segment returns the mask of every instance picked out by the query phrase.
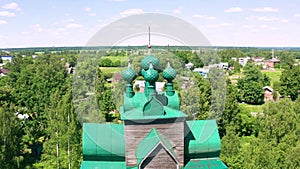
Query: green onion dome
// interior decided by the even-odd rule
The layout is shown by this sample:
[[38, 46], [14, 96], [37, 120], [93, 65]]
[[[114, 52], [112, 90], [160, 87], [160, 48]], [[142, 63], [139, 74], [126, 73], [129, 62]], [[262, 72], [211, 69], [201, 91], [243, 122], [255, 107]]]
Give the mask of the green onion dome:
[[157, 59], [154, 55], [148, 54], [147, 56], [142, 59], [141, 63], [142, 69], [147, 70], [149, 69], [149, 63], [151, 59], [152, 61], [152, 63], [154, 68], [158, 68], [159, 64], [159, 62], [158, 57]]
[[170, 64], [169, 59], [167, 65], [167, 66], [163, 71], [163, 78], [167, 80], [169, 82], [171, 82], [174, 78], [175, 80], [176, 74], [176, 70], [171, 67]]
[[129, 85], [137, 76], [136, 72], [131, 68], [131, 66], [130, 61], [128, 61], [128, 68], [122, 72], [122, 77]]
[[144, 79], [151, 84], [155, 83], [158, 79], [159, 77], [158, 71], [156, 71], [153, 67], [152, 60], [150, 60], [149, 63], [150, 63], [149, 68], [148, 70], [144, 72]]

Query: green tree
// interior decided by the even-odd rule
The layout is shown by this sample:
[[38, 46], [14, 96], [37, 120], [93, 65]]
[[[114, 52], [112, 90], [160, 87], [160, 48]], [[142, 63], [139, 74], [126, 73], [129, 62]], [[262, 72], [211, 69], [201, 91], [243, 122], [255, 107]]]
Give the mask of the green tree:
[[99, 107], [99, 111], [103, 114], [106, 120], [106, 121], [111, 122], [113, 119], [110, 113], [112, 111], [116, 109], [113, 99], [112, 94], [112, 90], [105, 86], [106, 80], [105, 82], [104, 75], [99, 67], [99, 69], [97, 71], [95, 78], [95, 86], [97, 102]]
[[66, 94], [62, 95], [61, 91], [57, 90], [52, 96], [51, 103], [47, 110], [47, 126], [46, 130], [47, 138], [44, 144], [44, 148], [41, 160], [35, 167], [40, 168], [70, 168], [79, 168], [80, 166], [81, 147], [80, 143], [81, 137], [81, 132], [80, 125], [76, 117], [74, 110], [72, 99], [72, 95], [69, 89]]
[[204, 77], [196, 73], [194, 73], [196, 84], [199, 90], [199, 94], [200, 94], [198, 101], [199, 111], [197, 115], [196, 114], [196, 119], [207, 119], [208, 115], [209, 116], [211, 100], [211, 87], [209, 81], [203, 78]]
[[262, 104], [263, 102], [264, 91], [263, 90], [263, 86], [261, 83], [254, 81], [248, 81], [244, 79], [240, 79], [238, 82], [238, 86], [240, 90], [240, 100], [247, 103], [254, 104]]
[[300, 66], [292, 66], [291, 68], [285, 69], [282, 73], [280, 77], [280, 88], [279, 90], [280, 94], [286, 96], [290, 96], [292, 100], [296, 100], [300, 92]]
[[228, 62], [230, 68], [232, 66], [235, 68], [232, 70], [230, 70], [230, 74], [238, 73], [242, 72], [241, 71], [242, 66], [239, 62], [231, 60]]
[[[61, 113], [63, 114], [64, 118], [64, 122], [67, 122], [67, 130], [65, 134], [63, 135], [63, 139], [67, 139], [67, 147], [63, 147], [66, 149], [67, 153], [68, 165], [68, 169], [74, 168], [78, 168], [80, 167], [81, 159], [81, 126], [77, 118], [77, 116], [74, 109], [73, 101], [71, 89], [69, 87], [69, 89], [66, 93], [62, 98], [61, 107]], [[64, 145], [66, 144], [64, 141]]]
[[231, 58], [237, 58], [237, 59], [244, 56], [244, 55], [240, 50], [236, 49], [223, 49], [218, 51], [218, 55], [220, 56], [222, 62], [229, 62], [233, 59]]
[[194, 119], [195, 117], [200, 115], [202, 113], [199, 111], [200, 105], [199, 107], [200, 92], [198, 87], [193, 85], [188, 88], [180, 92], [181, 99], [180, 100], [180, 110], [188, 115], [188, 119]]
[[101, 67], [109, 67], [113, 66], [113, 62], [108, 58], [103, 58], [105, 59], [101, 59], [100, 64]]
[[251, 64], [247, 64], [244, 68], [244, 71], [245, 77], [242, 78], [238, 80], [238, 86], [240, 97], [240, 101], [252, 104], [262, 104], [264, 95], [263, 87], [270, 84], [270, 80], [266, 77], [268, 76], [264, 76], [257, 67]]
[[233, 125], [227, 127], [227, 131], [226, 135], [222, 138], [222, 145], [220, 157], [222, 160], [227, 166], [227, 167], [235, 169], [239, 169], [243, 168], [243, 158], [241, 155], [241, 150], [242, 150], [240, 138], [239, 137], [237, 133], [236, 135], [236, 131]]
[[285, 69], [289, 69], [293, 67], [295, 62], [294, 57], [291, 53], [286, 51], [282, 51], [279, 56], [281, 68]]
[[[296, 168], [299, 166], [296, 166], [298, 162], [294, 159], [289, 157], [297, 157], [298, 152], [295, 151], [298, 149], [299, 133], [299, 115], [295, 111], [295, 104], [288, 99], [284, 99], [278, 102], [269, 103], [264, 106], [263, 111], [263, 115], [259, 116], [260, 123], [259, 124], [259, 133], [257, 138], [251, 140], [249, 146], [245, 146], [242, 152], [244, 156], [245, 161], [244, 162], [245, 168], [286, 168]], [[252, 160], [245, 160], [250, 158]]]
[[238, 99], [237, 90], [235, 86], [229, 81], [231, 80], [227, 80], [226, 85], [226, 98], [225, 107], [220, 120], [219, 123], [219, 132], [221, 137], [225, 135], [227, 129], [230, 125], [237, 124], [238, 120], [238, 115], [240, 112], [241, 111], [237, 101]]
[[19, 121], [14, 113], [14, 109], [12, 106], [4, 105], [2, 104], [0, 108], [0, 168], [5, 168], [9, 169], [20, 168], [20, 164], [21, 146], [21, 138], [22, 134], [20, 131], [21, 126]]
[[225, 108], [226, 96], [226, 76], [222, 69], [215, 68], [211, 68], [209, 72], [208, 77], [210, 83], [211, 89], [211, 98], [210, 113], [209, 118], [211, 118], [216, 119], [218, 123], [219, 123], [222, 117], [222, 114]]
[[[105, 122], [105, 118], [103, 114], [101, 114], [99, 109], [98, 100], [102, 95], [97, 96], [98, 90], [104, 89], [104, 83], [99, 82], [104, 80], [104, 76], [101, 72], [98, 65], [99, 59], [93, 56], [87, 55], [83, 55], [77, 61], [76, 69], [72, 77], [72, 93], [74, 101], [74, 107], [80, 121], [81, 122]], [[98, 76], [101, 75], [101, 77]]]

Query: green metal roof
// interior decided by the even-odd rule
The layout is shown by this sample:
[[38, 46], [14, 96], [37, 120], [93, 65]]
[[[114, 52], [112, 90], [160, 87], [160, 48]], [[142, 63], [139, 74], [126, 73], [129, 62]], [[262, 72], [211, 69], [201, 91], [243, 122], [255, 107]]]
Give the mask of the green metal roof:
[[151, 54], [147, 54], [147, 56], [142, 59], [141, 62], [142, 69], [146, 70], [149, 69], [150, 61], [151, 59], [154, 68], [158, 68], [159, 64], [159, 62], [158, 58]]
[[163, 70], [163, 74], [162, 74], [164, 79], [165, 79], [169, 82], [170, 82], [175, 79], [176, 75], [176, 70], [170, 66], [170, 62], [168, 62], [167, 67]]
[[88, 123], [84, 123], [83, 126], [83, 134], [82, 138], [83, 154], [83, 160], [95, 160], [95, 161], [99, 160], [120, 161], [124, 161], [125, 159], [125, 147], [124, 128], [123, 124], [100, 124]]
[[176, 154], [175, 154], [173, 149], [172, 146], [167, 139], [154, 128], [151, 129], [151, 130], [145, 138], [141, 141], [136, 150], [136, 157], [138, 161], [138, 164], [140, 164], [143, 159], [147, 158], [147, 156], [151, 154], [152, 151], [159, 145], [160, 145], [173, 156], [174, 159], [178, 161]]
[[135, 71], [130, 67], [130, 63], [128, 67], [128, 68], [123, 71], [122, 74], [122, 78], [126, 81], [128, 82], [126, 83], [131, 83], [135, 78], [137, 76]]
[[81, 168], [79, 169], [125, 169], [126, 167], [126, 163], [124, 160], [123, 162], [115, 161], [111, 162], [113, 161], [83, 161], [81, 165]]
[[[178, 118], [182, 118], [187, 117], [187, 115], [180, 111], [179, 108], [179, 101], [177, 92], [172, 96], [168, 96], [163, 93], [158, 94], [158, 96], [153, 96], [149, 99], [148, 100], [144, 93], [135, 93], [134, 97], [131, 98], [124, 96], [124, 103], [123, 107], [120, 108], [121, 119], [124, 120], [134, 120], [155, 119]], [[166, 98], [166, 100], [167, 104], [165, 105], [161, 102], [164, 102], [158, 99], [160, 98], [164, 98], [162, 97]]]
[[187, 127], [186, 125], [185, 144], [186, 154], [184, 154], [190, 158], [204, 158], [215, 157], [219, 157], [221, 148], [221, 143], [218, 131], [217, 124], [215, 120], [198, 120], [194, 121], [186, 121]]
[[227, 169], [227, 166], [218, 158], [209, 158], [207, 159], [193, 159], [188, 162], [184, 168], [185, 169], [192, 169], [190, 168], [197, 169]]

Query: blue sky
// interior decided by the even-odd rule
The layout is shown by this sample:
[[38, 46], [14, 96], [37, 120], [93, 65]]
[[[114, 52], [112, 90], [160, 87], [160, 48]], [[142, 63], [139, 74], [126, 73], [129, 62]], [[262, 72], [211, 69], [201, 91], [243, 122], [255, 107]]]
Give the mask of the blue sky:
[[196, 27], [208, 38], [212, 45], [231, 46], [247, 46], [252, 47], [265, 46], [284, 47], [288, 46], [295, 47], [300, 47], [300, 0], [292, 0], [288, 1], [280, 0], [273, 1], [269, 0], [213, 0], [207, 1], [201, 0], [175, 0], [169, 1], [153, 0], [149, 1], [133, 0], [55, 0], [48, 1], [33, 0], [0, 0], [0, 48], [15, 47], [61, 46], [80, 46], [85, 45], [90, 38], [99, 30], [104, 26], [109, 24], [123, 17], [134, 14], [149, 13], [158, 13], [171, 15], [182, 19], [190, 23]]

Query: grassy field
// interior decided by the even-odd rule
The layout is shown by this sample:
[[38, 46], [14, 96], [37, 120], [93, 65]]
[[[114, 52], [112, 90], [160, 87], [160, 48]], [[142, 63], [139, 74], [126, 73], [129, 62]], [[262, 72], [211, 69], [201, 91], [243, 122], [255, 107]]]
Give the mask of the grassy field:
[[[271, 85], [273, 87], [274, 82], [278, 82], [280, 81], [280, 77], [282, 72], [282, 70], [261, 70], [262, 73], [267, 75], [270, 79]], [[241, 73], [237, 73], [232, 75], [228, 78], [230, 78], [232, 82], [236, 83], [238, 79], [243, 77], [245, 76]]]
[[274, 82], [278, 82], [280, 81], [280, 77], [282, 72], [281, 70], [277, 70], [273, 71], [269, 70], [262, 70], [264, 71], [260, 71], [264, 74], [265, 74], [270, 78], [271, 86], [273, 86]]
[[116, 73], [120, 73], [125, 69], [122, 67], [100, 67], [101, 71], [105, 73], [114, 73], [112, 74]]
[[115, 62], [119, 60], [119, 61], [123, 62], [123, 61], [127, 62], [128, 61], [128, 57], [126, 56], [104, 56], [100, 59], [109, 59], [113, 62]]
[[244, 104], [240, 104], [240, 105], [251, 112], [255, 112], [262, 113], [262, 105], [256, 105]]

